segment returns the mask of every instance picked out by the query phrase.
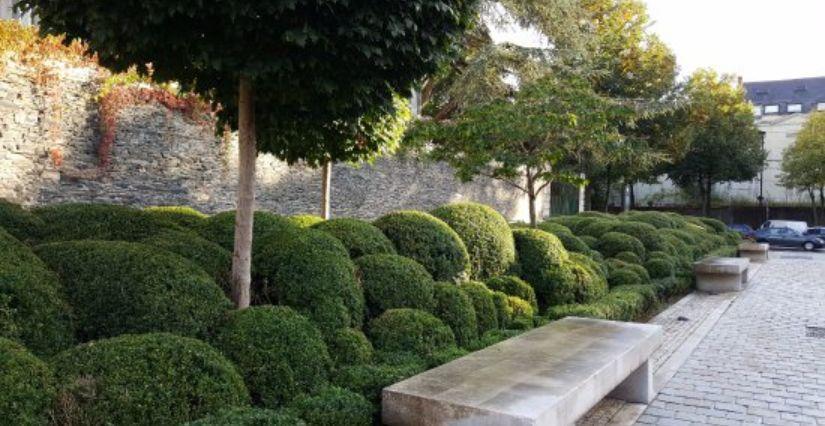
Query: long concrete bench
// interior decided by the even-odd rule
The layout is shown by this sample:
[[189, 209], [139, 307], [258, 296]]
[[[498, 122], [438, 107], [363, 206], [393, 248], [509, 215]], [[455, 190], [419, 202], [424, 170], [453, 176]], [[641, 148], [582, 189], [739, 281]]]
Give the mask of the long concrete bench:
[[715, 293], [734, 292], [743, 290], [748, 280], [748, 275], [750, 260], [746, 258], [737, 258], [709, 257], [694, 263], [694, 272], [698, 290], [710, 293]]
[[738, 247], [738, 253], [739, 257], [746, 258], [752, 262], [763, 263], [769, 260], [769, 244], [765, 243], [747, 242], [741, 242]]
[[382, 421], [388, 425], [471, 425], [475, 426], [540, 425], [571, 425], [607, 395], [631, 402], [649, 403], [654, 396], [651, 369], [647, 360], [662, 341], [661, 326], [568, 317], [481, 350], [385, 388], [382, 397]]

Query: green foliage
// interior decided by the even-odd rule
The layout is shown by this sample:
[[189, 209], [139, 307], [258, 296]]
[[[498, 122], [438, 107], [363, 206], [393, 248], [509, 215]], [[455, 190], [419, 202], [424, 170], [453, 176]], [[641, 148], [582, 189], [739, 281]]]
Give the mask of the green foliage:
[[517, 297], [527, 301], [534, 311], [538, 311], [538, 306], [535, 291], [530, 285], [518, 277], [507, 275], [500, 276], [491, 278], [484, 282], [490, 290], [500, 291], [508, 295]]
[[185, 206], [156, 206], [143, 209], [160, 220], [174, 223], [182, 227], [189, 229], [197, 229], [208, 216], [193, 208]]
[[196, 421], [186, 423], [186, 426], [307, 426], [305, 422], [296, 416], [279, 411], [257, 408], [236, 408], [225, 409]]
[[727, 226], [721, 221], [713, 218], [707, 217], [698, 217], [699, 220], [705, 225], [707, 230], [708, 229], [713, 232], [721, 234], [728, 230]]
[[432, 275], [434, 279], [449, 281], [467, 275], [470, 271], [470, 262], [466, 247], [457, 233], [441, 220], [424, 212], [410, 211], [400, 211], [385, 215], [373, 223], [393, 242], [398, 254], [414, 259], [425, 267]]
[[383, 388], [419, 373], [427, 369], [427, 365], [419, 360], [405, 363], [362, 365], [357, 365], [342, 367], [336, 371], [331, 381], [335, 385], [358, 393], [364, 396], [372, 403], [376, 413], [380, 411], [381, 392]]
[[495, 303], [491, 291], [482, 283], [470, 281], [459, 283], [459, 288], [471, 299], [475, 313], [479, 336], [483, 335], [487, 331], [499, 328], [498, 317]]
[[624, 269], [633, 272], [638, 278], [638, 283], [647, 283], [650, 281], [650, 277], [647, 271], [643, 266], [638, 264], [628, 263], [622, 261], [614, 258], [615, 259], [609, 259], [607, 262], [608, 269], [611, 276], [615, 271]]
[[440, 320], [427, 312], [413, 309], [403, 308], [401, 309], [389, 309], [369, 323], [369, 335], [376, 349], [389, 352], [409, 352], [426, 358], [436, 352], [456, 345], [454, 334], [450, 328]]
[[97, 204], [76, 204], [62, 204], [36, 208], [34, 212], [44, 223], [41, 233], [43, 242], [71, 241], [76, 240], [111, 240], [136, 241], [152, 236], [165, 229], [181, 229], [169, 220], [159, 218], [155, 215], [145, 211], [117, 205]]
[[634, 253], [641, 259], [646, 259], [646, 251], [644, 245], [636, 238], [629, 235], [617, 232], [608, 232], [600, 237], [596, 248], [604, 257], [613, 257], [619, 253], [626, 251]]
[[524, 330], [511, 330], [495, 329], [484, 333], [471, 347], [467, 348], [472, 351], [479, 350], [493, 345], [521, 334]]
[[55, 393], [52, 372], [48, 365], [31, 354], [21, 345], [10, 340], [0, 337], [0, 396], [0, 418], [8, 424], [21, 425], [45, 425], [50, 424], [49, 414]]
[[644, 247], [647, 252], [654, 251], [660, 251], [665, 249], [665, 241], [659, 234], [657, 228], [652, 225], [640, 222], [624, 221], [614, 227], [612, 231], [626, 234], [634, 237], [641, 241]]
[[598, 218], [594, 218], [581, 227], [579, 232], [581, 235], [599, 238], [605, 234], [612, 231], [619, 223], [614, 219]]
[[316, 394], [299, 396], [286, 407], [286, 411], [292, 413], [306, 421], [308, 426], [325, 426], [348, 425], [355, 426], [370, 426], [372, 422], [373, 407], [365, 397], [357, 393], [341, 388], [333, 386], [328, 386], [319, 390]]
[[598, 243], [598, 238], [590, 236], [584, 235], [578, 237], [581, 241], [585, 243], [590, 249], [595, 249]]
[[558, 319], [568, 316], [580, 316], [621, 321], [630, 321], [639, 320], [653, 305], [656, 301], [656, 291], [654, 287], [649, 285], [624, 285], [613, 289], [605, 296], [591, 304], [575, 304], [554, 306], [548, 309], [545, 317], [551, 320]]
[[435, 284], [434, 291], [434, 307], [432, 311], [434, 315], [450, 327], [454, 335], [459, 346], [466, 347], [478, 337], [478, 327], [475, 310], [472, 299], [456, 285], [452, 283], [439, 282]]
[[334, 363], [339, 366], [346, 365], [364, 364], [368, 363], [372, 360], [374, 351], [371, 343], [367, 338], [362, 331], [351, 328], [343, 328], [335, 331], [327, 340], [328, 349]]
[[498, 291], [490, 291], [495, 308], [497, 321], [499, 327], [504, 329], [509, 328], [510, 322], [513, 316], [512, 308], [508, 302], [508, 297], [505, 293]]
[[607, 292], [607, 283], [603, 276], [589, 264], [570, 259], [562, 264], [548, 271], [547, 288], [537, 288], [537, 295], [541, 302], [543, 293], [548, 306], [575, 303], [588, 303], [601, 297]]
[[165, 333], [126, 335], [84, 344], [58, 354], [53, 360], [57, 379], [58, 399], [56, 419], [59, 424], [95, 425], [104, 424], [142, 424], [175, 425], [200, 418], [228, 407], [248, 405], [249, 396], [242, 379], [233, 365], [216, 350], [201, 341]]
[[628, 251], [624, 251], [615, 255], [614, 258], [622, 261], [628, 263], [636, 264], [641, 265], [643, 262], [636, 253]]
[[45, 224], [40, 218], [16, 204], [0, 199], [0, 226], [17, 239], [24, 242], [35, 241], [39, 239]]
[[639, 275], [633, 271], [629, 269], [617, 269], [610, 273], [608, 281], [611, 288], [613, 287], [631, 285], [642, 284], [643, 282]]
[[430, 310], [433, 306], [433, 291], [434, 283], [426, 269], [414, 260], [401, 256], [389, 254], [364, 256], [356, 259], [370, 318], [376, 317], [388, 309], [397, 308], [409, 308], [425, 310]]
[[539, 307], [543, 308], [550, 303], [548, 291], [553, 285], [552, 271], [569, 259], [569, 255], [558, 238], [551, 234], [537, 229], [517, 229], [513, 231], [518, 257], [521, 278], [531, 284], [535, 290]]
[[313, 228], [326, 232], [333, 236], [342, 242], [344, 246], [348, 249], [350, 257], [354, 259], [364, 255], [381, 254], [394, 254], [396, 253], [392, 243], [380, 230], [371, 224], [357, 219], [345, 218], [333, 219], [315, 224]]
[[517, 259], [511, 230], [505, 218], [491, 207], [476, 203], [463, 202], [444, 205], [432, 211], [432, 215], [444, 221], [457, 233], [466, 246], [469, 255], [471, 266], [471, 278], [476, 279], [483, 279], [505, 273]]
[[672, 262], [665, 258], [653, 258], [645, 262], [644, 266], [652, 279], [657, 280], [655, 279], [668, 278], [674, 276], [675, 272], [674, 266]]
[[236, 365], [243, 376], [255, 403], [272, 408], [289, 401], [297, 395], [314, 391], [326, 381], [331, 362], [321, 334], [311, 322], [288, 307], [258, 306], [230, 313], [224, 326], [220, 329], [215, 338], [215, 345]]
[[36, 247], [36, 252], [57, 274], [76, 316], [78, 339], [84, 341], [130, 333], [166, 331], [186, 336], [201, 337], [207, 336], [231, 305], [213, 279], [196, 265], [177, 255], [142, 244], [114, 241], [76, 241], [48, 244]]
[[806, 120], [792, 145], [784, 149], [782, 157], [780, 182], [787, 188], [796, 190], [800, 192], [806, 192], [811, 199], [811, 204], [814, 214], [814, 220], [818, 219], [819, 211], [814, 200], [817, 191], [825, 186], [825, 170], [821, 168], [822, 161], [825, 161], [825, 112], [813, 112]]
[[139, 242], [177, 254], [193, 262], [207, 272], [224, 291], [228, 297], [231, 293], [230, 279], [231, 275], [232, 253], [217, 244], [200, 237], [195, 233], [173, 230], [165, 230], [160, 233]]
[[560, 224], [546, 221], [538, 226], [538, 228], [554, 235], [561, 241], [565, 249], [569, 252], [587, 253], [589, 249], [588, 245], [578, 237], [574, 235], [570, 229]]
[[507, 327], [513, 329], [527, 329], [532, 328], [534, 324], [533, 317], [536, 311], [530, 304], [530, 303], [518, 297], [512, 296], [507, 296], [507, 310], [509, 317], [507, 323]]
[[618, 216], [622, 219], [633, 222], [647, 223], [659, 229], [670, 228], [679, 228], [685, 225], [684, 219], [680, 216], [672, 216], [662, 212], [652, 211], [631, 211]]
[[[226, 211], [209, 217], [199, 228], [198, 232], [205, 238], [218, 244], [227, 250], [233, 251], [234, 247], [235, 223], [235, 211]], [[253, 227], [253, 241], [257, 240], [270, 233], [286, 232], [295, 230], [299, 227], [287, 218], [273, 214], [261, 211], [254, 212]], [[258, 247], [258, 243], [256, 241], [253, 251], [253, 256]]]
[[289, 217], [289, 220], [296, 225], [301, 228], [308, 228], [323, 222], [326, 221], [321, 217], [316, 215], [308, 214], [301, 214], [297, 215], [293, 215]]

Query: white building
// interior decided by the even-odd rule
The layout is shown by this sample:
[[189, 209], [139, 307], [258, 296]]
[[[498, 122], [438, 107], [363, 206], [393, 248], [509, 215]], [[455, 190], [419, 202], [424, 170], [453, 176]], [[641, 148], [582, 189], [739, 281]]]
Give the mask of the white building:
[[22, 23], [30, 25], [34, 23], [31, 15], [27, 13], [25, 14], [16, 13], [14, 10], [13, 5], [17, 0], [0, 0], [0, 19], [15, 19], [21, 21]]

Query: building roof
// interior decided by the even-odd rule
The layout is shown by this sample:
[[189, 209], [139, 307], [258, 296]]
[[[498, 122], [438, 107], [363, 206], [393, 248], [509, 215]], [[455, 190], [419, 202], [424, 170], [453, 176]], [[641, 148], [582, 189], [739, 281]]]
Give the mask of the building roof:
[[817, 109], [819, 105], [825, 103], [825, 77], [756, 82], [748, 82], [744, 83], [748, 98], [754, 105], [763, 107], [767, 105], [779, 107], [777, 114], [789, 114], [788, 105], [798, 104], [802, 106], [802, 113], [807, 113]]

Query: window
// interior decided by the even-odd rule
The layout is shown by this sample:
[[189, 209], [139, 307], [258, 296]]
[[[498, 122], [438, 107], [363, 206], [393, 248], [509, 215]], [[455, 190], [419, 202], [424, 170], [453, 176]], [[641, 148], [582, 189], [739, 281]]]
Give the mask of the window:
[[819, 104], [818, 102], [817, 109], [819, 111], [825, 111], [825, 102], [820, 102]]
[[788, 104], [787, 108], [787, 112], [790, 113], [798, 113], [802, 112], [802, 104]]
[[779, 106], [777, 105], [766, 105], [764, 108], [764, 113], [767, 114], [775, 114], [779, 113]]

